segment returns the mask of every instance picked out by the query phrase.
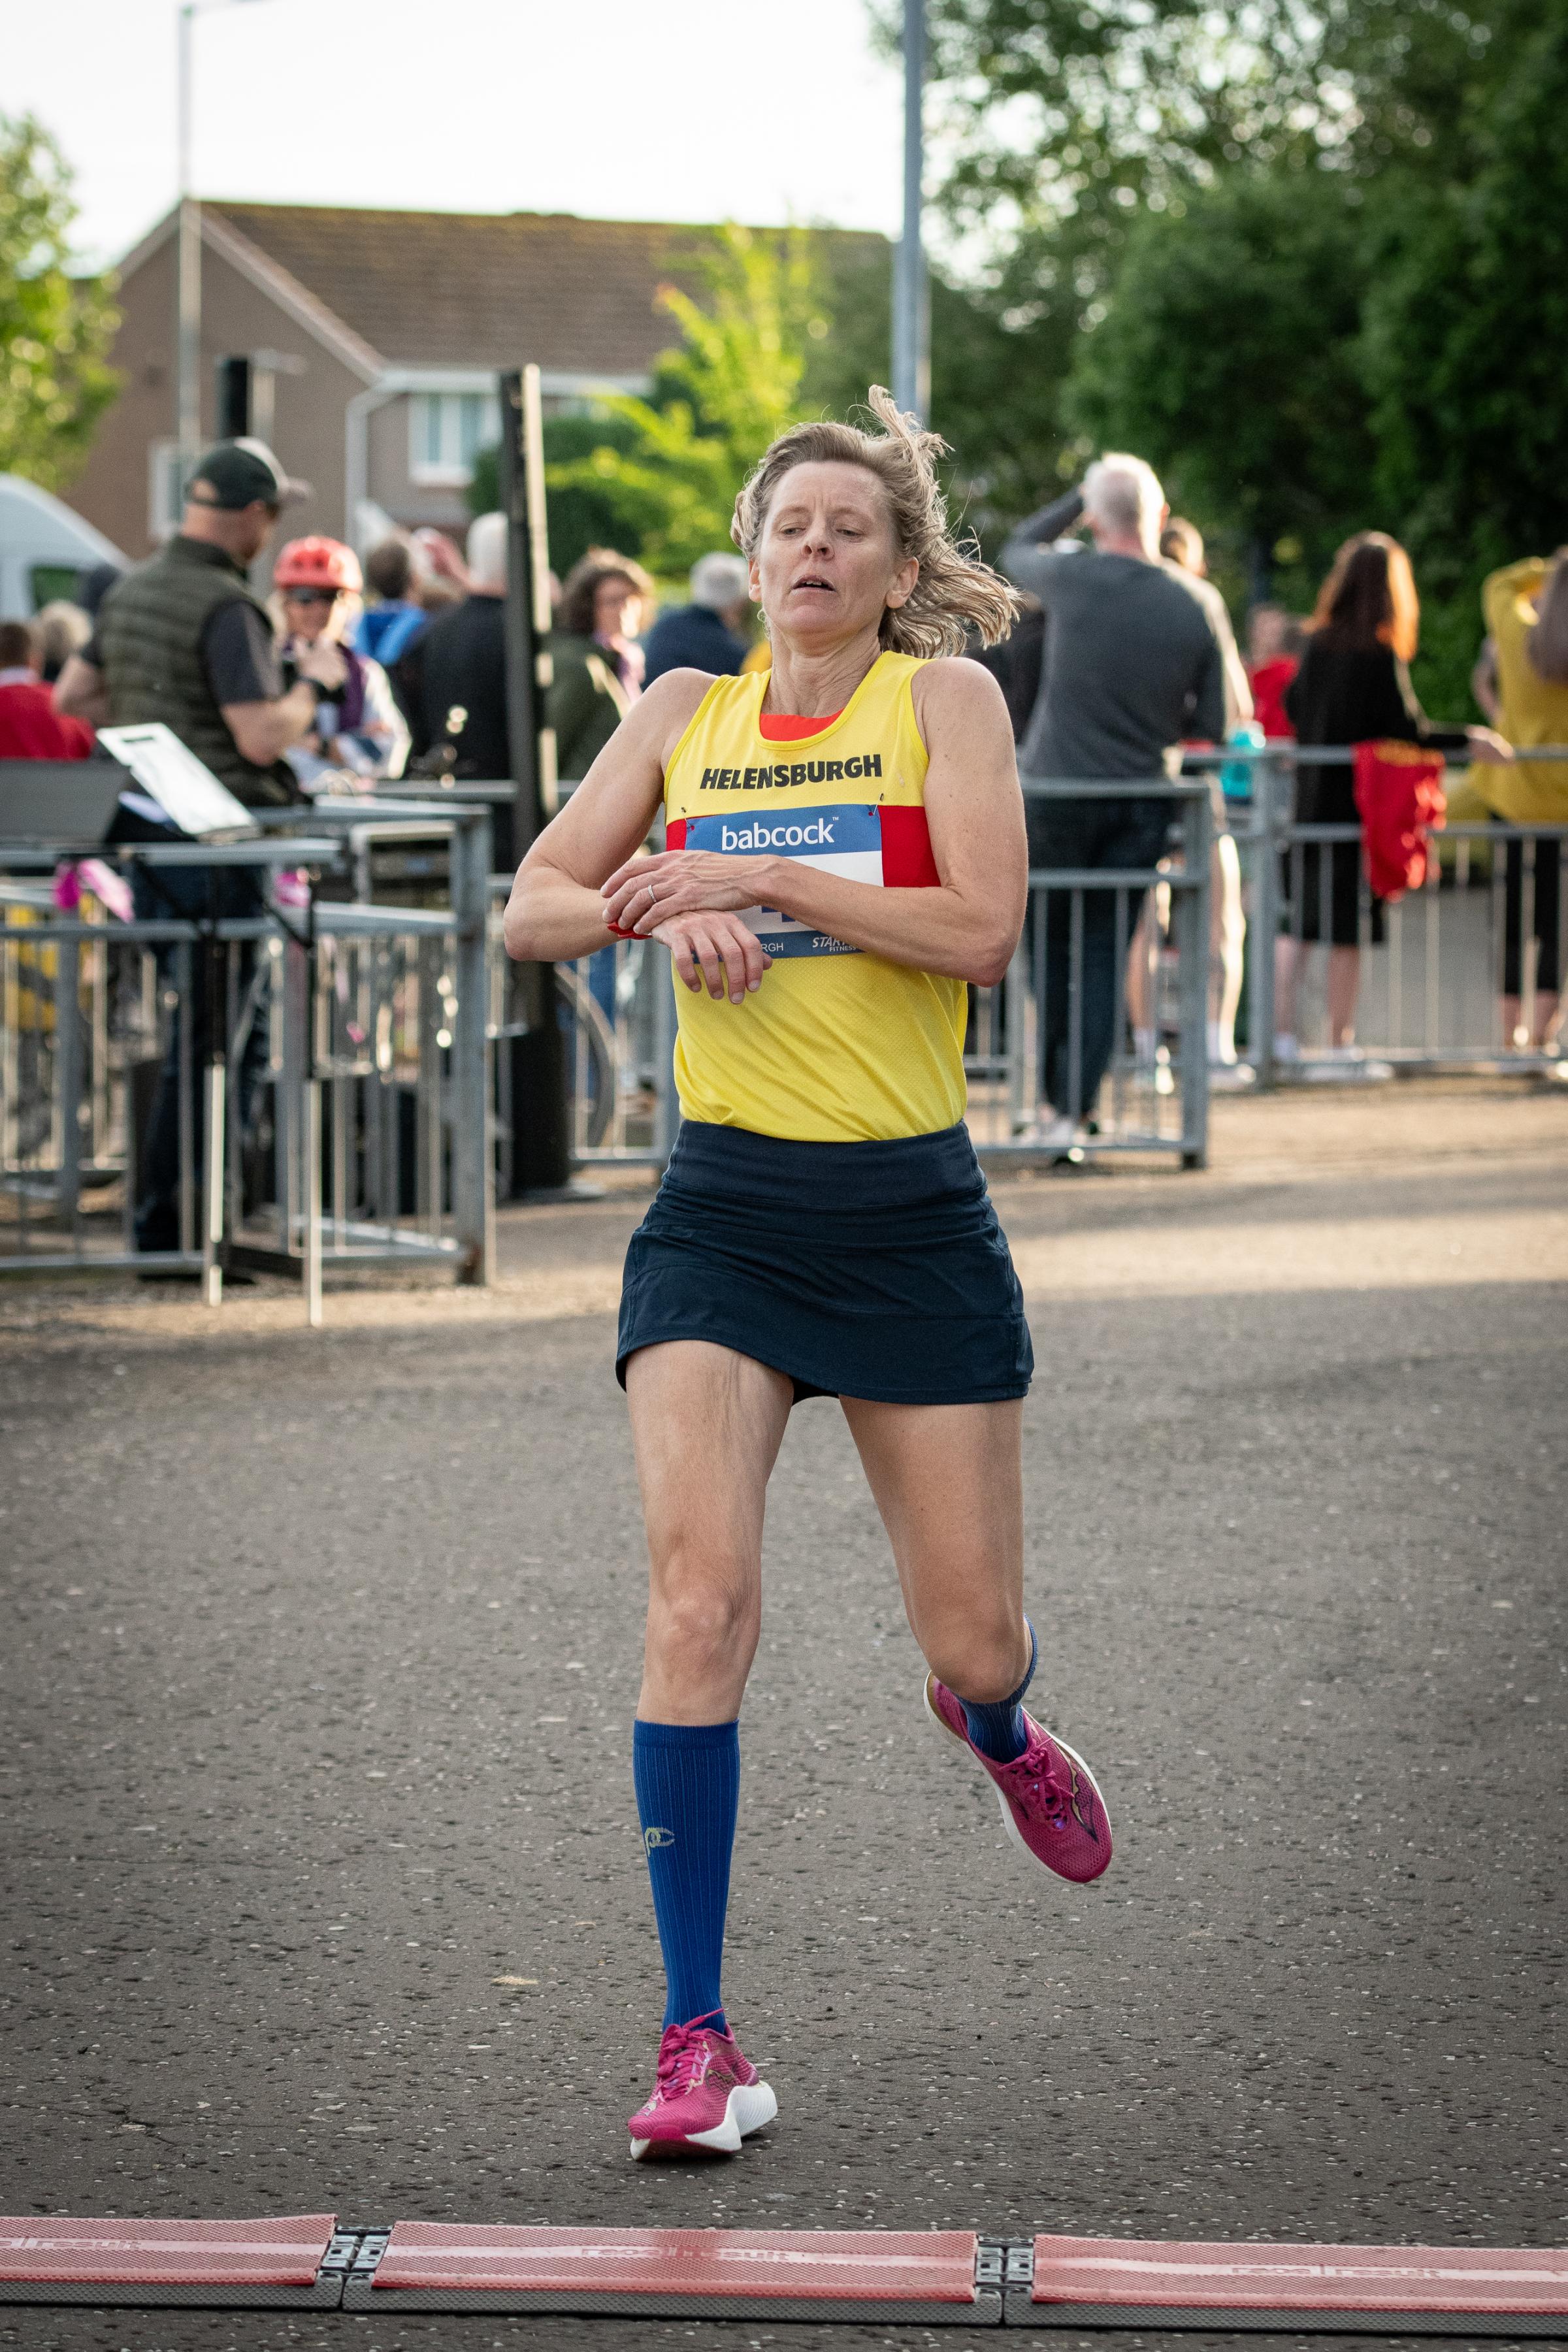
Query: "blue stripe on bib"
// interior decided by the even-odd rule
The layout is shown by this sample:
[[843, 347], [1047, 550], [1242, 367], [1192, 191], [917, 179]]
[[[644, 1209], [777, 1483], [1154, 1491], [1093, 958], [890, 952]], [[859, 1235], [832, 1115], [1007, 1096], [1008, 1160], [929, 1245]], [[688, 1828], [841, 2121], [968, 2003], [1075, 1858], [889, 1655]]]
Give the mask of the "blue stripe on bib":
[[[874, 805], [849, 803], [805, 808], [788, 814], [754, 812], [706, 815], [686, 820], [685, 847], [735, 856], [784, 856], [850, 879], [880, 887], [883, 881], [880, 813]], [[774, 958], [853, 954], [860, 951], [774, 909], [756, 906], [740, 911], [741, 919], [752, 929], [766, 951]]]

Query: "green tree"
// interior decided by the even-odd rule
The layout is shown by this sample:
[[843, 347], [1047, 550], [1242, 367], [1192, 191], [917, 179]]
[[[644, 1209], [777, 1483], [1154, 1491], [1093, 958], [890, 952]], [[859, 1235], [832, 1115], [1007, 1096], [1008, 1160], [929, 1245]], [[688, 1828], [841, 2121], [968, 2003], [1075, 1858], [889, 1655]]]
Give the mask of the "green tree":
[[[566, 468], [575, 469], [600, 446], [626, 456], [637, 445], [637, 428], [622, 417], [608, 415], [598, 403], [583, 411], [545, 418], [542, 437], [547, 482], [547, 525], [551, 565], [563, 577], [592, 546], [614, 546], [632, 554], [640, 552], [639, 520], [609, 488], [574, 479], [565, 487], [550, 487]], [[499, 449], [480, 451], [467, 495], [472, 514], [494, 510], [500, 504]]]
[[103, 279], [71, 275], [69, 233], [78, 211], [70, 194], [70, 173], [55, 142], [34, 117], [0, 118], [0, 471], [16, 472], [48, 489], [63, 488], [86, 457], [98, 419], [118, 389], [118, 378], [104, 362], [118, 320]]
[[[1337, 0], [1321, 8], [1286, 0], [929, 0], [935, 202], [951, 225], [991, 246], [1022, 246], [1076, 219], [1098, 224], [1081, 237], [1079, 287], [1105, 276], [1131, 217], [1146, 204], [1165, 202], [1244, 162], [1256, 170], [1317, 160], [1363, 176], [1379, 176], [1394, 160], [1425, 161], [1436, 174], [1451, 170], [1473, 90], [1495, 75], [1521, 18], [1552, 5], [1553, 0]], [[873, 18], [887, 44], [897, 40], [899, 0], [871, 0]]]
[[[1057, 397], [1064, 352], [1075, 328], [1027, 289], [1020, 304], [1012, 277], [1005, 268], [979, 286], [959, 286], [939, 270], [931, 276], [931, 425], [952, 446], [945, 483], [952, 512], [992, 549], [1013, 520], [1047, 495], [1066, 457]], [[869, 251], [851, 250], [830, 266], [826, 295], [829, 332], [810, 345], [803, 394], [805, 412], [847, 415], [874, 382], [887, 382], [890, 364], [890, 255], [879, 242]]]
[[[983, 293], [1007, 285], [1006, 328], [1033, 318], [1049, 461], [1096, 437], [1131, 442], [1154, 457], [1203, 526], [1300, 547], [1305, 568], [1279, 585], [1299, 596], [1342, 527], [1378, 522], [1411, 544], [1426, 605], [1419, 683], [1433, 706], [1459, 710], [1477, 629], [1475, 589], [1488, 565], [1521, 548], [1554, 545], [1568, 527], [1555, 459], [1563, 442], [1568, 192], [1561, 141], [1568, 23], [1557, 0], [931, 0], [938, 212]], [[984, 472], [985, 450], [965, 448], [964, 465]]]
[[1473, 168], [1438, 191], [1406, 185], [1380, 215], [1363, 353], [1379, 450], [1379, 485], [1429, 561], [1487, 565], [1555, 545], [1568, 535], [1568, 485], [1563, 462], [1568, 426], [1568, 156], [1562, 132], [1568, 108], [1568, 19], [1553, 7], [1510, 46], [1500, 83], [1480, 106], [1472, 96], [1464, 143]]
[[1290, 584], [1298, 596], [1347, 530], [1366, 520], [1375, 454], [1360, 368], [1359, 341], [1366, 278], [1364, 207], [1361, 184], [1347, 176], [1300, 167], [1267, 172], [1237, 169], [1133, 224], [1100, 320], [1078, 337], [1064, 397], [1065, 414], [1093, 446], [1133, 448], [1162, 471], [1173, 505], [1234, 537], [1259, 591], [1274, 564], [1307, 567]]
[[[955, 446], [955, 484], [986, 541], [1081, 466], [1086, 446], [1062, 399], [1081, 336], [1102, 318], [1131, 231], [1142, 215], [1169, 214], [1245, 153], [1255, 165], [1306, 154], [1316, 121], [1308, 24], [1292, 0], [1252, 0], [1228, 14], [1194, 0], [929, 0], [931, 145], [939, 256], [932, 303], [932, 420]], [[896, 42], [901, 11], [891, 0], [872, 0], [873, 17], [888, 45]]]
[[652, 396], [605, 395], [603, 412], [633, 432], [629, 447], [605, 434], [586, 454], [547, 467], [549, 491], [598, 497], [623, 523], [624, 536], [651, 568], [668, 576], [684, 571], [703, 552], [728, 546], [733, 501], [748, 473], [773, 436], [800, 416], [808, 342], [826, 337], [821, 267], [805, 233], [768, 236], [730, 224], [690, 257], [697, 293], [672, 283], [658, 298], [681, 331], [681, 341], [658, 357]]

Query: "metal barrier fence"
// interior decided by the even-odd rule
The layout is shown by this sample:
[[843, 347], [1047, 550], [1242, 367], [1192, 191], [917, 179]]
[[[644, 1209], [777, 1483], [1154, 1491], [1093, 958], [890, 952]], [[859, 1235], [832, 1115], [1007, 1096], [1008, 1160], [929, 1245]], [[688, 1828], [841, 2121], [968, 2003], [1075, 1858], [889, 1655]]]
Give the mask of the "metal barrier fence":
[[[1274, 1083], [1394, 1070], [1489, 1069], [1526, 1076], [1566, 1071], [1559, 1058], [1504, 1038], [1505, 1016], [1534, 1031], [1539, 999], [1555, 993], [1562, 927], [1553, 919], [1568, 894], [1568, 826], [1452, 822], [1434, 837], [1436, 853], [1425, 886], [1376, 915], [1360, 856], [1360, 827], [1298, 824], [1293, 818], [1295, 746], [1187, 754], [1182, 783], [1025, 780], [1031, 803], [1168, 799], [1178, 839], [1154, 866], [1031, 871], [1029, 919], [1014, 965], [999, 988], [972, 991], [966, 1054], [972, 1131], [983, 1157], [994, 1163], [1057, 1157], [1065, 1148], [1056, 1113], [1078, 1129], [1065, 1147], [1073, 1158], [1170, 1151], [1190, 1167], [1205, 1158], [1210, 1080], [1208, 1029], [1220, 956], [1211, 817], [1214, 771], [1250, 772], [1249, 799], [1226, 803], [1226, 821], [1240, 861], [1247, 962], [1238, 1062], [1230, 1082]], [[574, 1161], [661, 1165], [675, 1129], [668, 1077], [667, 958], [633, 948], [560, 968], [570, 1041]], [[1354, 1055], [1321, 1042], [1322, 981], [1310, 934], [1332, 930], [1333, 858], [1349, 855], [1354, 865], [1357, 941], [1363, 950]], [[1296, 940], [1305, 969], [1300, 1058], [1276, 1062], [1276, 940]], [[1085, 1024], [1097, 992], [1112, 1033], [1105, 1081], [1092, 1105], [1083, 1083]], [[1054, 1030], [1062, 1102], [1049, 1099], [1044, 1045]], [[1346, 765], [1352, 751], [1312, 748], [1312, 761]], [[1568, 761], [1568, 749], [1530, 750], [1531, 760]], [[1097, 973], [1085, 969], [1096, 927], [1101, 950]]]
[[[680, 1118], [671, 1075], [676, 1013], [668, 951], [660, 942], [616, 940], [592, 955], [555, 964], [557, 1006], [564, 1037], [570, 1167], [575, 1171], [612, 1165], [663, 1170]], [[511, 877], [491, 877], [492, 901], [489, 1035], [493, 1046], [517, 1033], [510, 1016], [513, 994], [500, 927]], [[505, 1142], [515, 1118], [510, 1057], [500, 1052], [495, 1062], [498, 1127], [502, 1139], [500, 1181], [503, 1196], [511, 1192]]]
[[[0, 1272], [126, 1271], [198, 1274], [210, 1303], [221, 1297], [224, 1269], [286, 1271], [300, 1279], [310, 1322], [320, 1322], [323, 1271], [374, 1265], [447, 1265], [462, 1281], [488, 1281], [492, 1252], [488, 990], [489, 816], [442, 808], [421, 814], [447, 844], [452, 908], [433, 909], [335, 903], [309, 890], [301, 906], [248, 919], [108, 921], [90, 899], [71, 918], [55, 908], [48, 886], [18, 878], [0, 882]], [[148, 869], [253, 865], [331, 866], [348, 837], [362, 850], [374, 810], [357, 803], [317, 805], [304, 818], [321, 838], [138, 851]], [[134, 1219], [152, 1150], [172, 1208], [171, 1245], [137, 1250]], [[51, 856], [7, 854], [0, 863], [47, 867]], [[401, 809], [395, 830], [406, 839], [411, 812]]]
[[[1250, 802], [1228, 805], [1243, 870], [1248, 934], [1246, 1054], [1261, 1085], [1400, 1072], [1481, 1070], [1524, 1076], [1564, 1074], [1559, 1058], [1504, 1033], [1517, 1024], [1532, 1040], [1561, 980], [1562, 927], [1568, 824], [1452, 821], [1433, 834], [1426, 883], [1386, 907], [1375, 903], [1365, 873], [1359, 824], [1299, 824], [1293, 815], [1297, 759], [1325, 766], [1352, 763], [1351, 749], [1277, 745], [1260, 752], [1225, 753], [1226, 767], [1245, 761], [1252, 775]], [[1328, 1030], [1326, 948], [1337, 943], [1359, 950], [1354, 1002], [1355, 1047], [1337, 1048]], [[1277, 1057], [1279, 940], [1300, 966], [1296, 1055]], [[1530, 761], [1568, 762], [1568, 748], [1530, 749]]]
[[[1205, 780], [1161, 777], [1129, 782], [1025, 782], [1030, 800], [1163, 805], [1177, 835], [1171, 856], [1142, 867], [1033, 870], [1028, 920], [1014, 962], [1000, 986], [971, 990], [965, 1057], [971, 1131], [983, 1160], [999, 1163], [1139, 1152], [1173, 1153], [1187, 1166], [1201, 1165], [1206, 1147], [1205, 1010], [1210, 902], [1210, 789]], [[657, 943], [618, 943], [555, 968], [566, 1045], [573, 1167], [664, 1165], [679, 1122], [670, 1069], [675, 1013], [667, 952]], [[1094, 1100], [1086, 1079], [1086, 1041], [1099, 1024], [1111, 1034], [1104, 1084]], [[1147, 1022], [1127, 1022], [1131, 949], [1138, 944]], [[491, 1037], [503, 1036], [504, 981], [499, 964], [492, 981]], [[1158, 892], [1163, 921], [1139, 931], [1139, 908]], [[510, 877], [495, 877], [494, 936]], [[1070, 1121], [1072, 1136], [1052, 1135], [1058, 1115]], [[1047, 1066], [1063, 1099], [1047, 1098]]]
[[[1210, 925], [1210, 788], [1205, 779], [1160, 777], [1125, 782], [1024, 779], [1025, 800], [1047, 816], [1054, 803], [1073, 803], [1112, 819], [1141, 808], [1166, 817], [1162, 854], [1146, 866], [1032, 867], [1025, 932], [1006, 978], [998, 988], [974, 992], [966, 1062], [970, 1084], [969, 1124], [979, 1153], [986, 1163], [1169, 1152], [1187, 1167], [1202, 1166], [1206, 1152], [1208, 1078], [1205, 1036]], [[1153, 898], [1161, 919], [1140, 924], [1141, 910]], [[1131, 1018], [1130, 986], [1137, 992], [1142, 1020]]]
[[[509, 1133], [506, 967], [499, 916], [510, 879], [489, 874], [489, 814], [454, 799], [395, 804], [319, 803], [302, 817], [321, 838], [140, 852], [149, 865], [305, 861], [369, 890], [378, 855], [436, 842], [449, 908], [339, 904], [315, 890], [302, 908], [248, 921], [109, 921], [89, 902], [68, 919], [51, 898], [52, 852], [0, 858], [0, 1271], [195, 1271], [216, 1300], [225, 1265], [295, 1273], [316, 1321], [326, 1269], [445, 1262], [465, 1280], [488, 1280], [492, 1254], [494, 1141]], [[1561, 1061], [1504, 1036], [1515, 1018], [1530, 1028], [1560, 976], [1568, 825], [1450, 824], [1425, 885], [1378, 916], [1361, 866], [1358, 827], [1299, 825], [1291, 816], [1293, 746], [1190, 757], [1188, 769], [1248, 768], [1251, 798], [1227, 810], [1242, 866], [1248, 936], [1244, 1054], [1259, 1084], [1368, 1067], [1563, 1072]], [[1028, 921], [1010, 971], [998, 988], [972, 990], [966, 1059], [972, 1134], [988, 1162], [1164, 1151], [1197, 1166], [1206, 1151], [1211, 916], [1210, 780], [1195, 772], [1176, 782], [1026, 781], [1031, 803], [1166, 803], [1172, 835], [1146, 866], [1032, 869]], [[567, 1061], [572, 1165], [663, 1166], [679, 1120], [670, 1068], [675, 1013], [667, 952], [656, 943], [616, 942], [555, 971]], [[1318, 1045], [1309, 1015], [1300, 1061], [1276, 1065], [1276, 940], [1294, 940], [1301, 961], [1334, 929], [1335, 858], [1354, 860], [1361, 1064]], [[138, 1253], [133, 1227], [138, 1171], [163, 1068], [174, 1117], [177, 1231], [169, 1248]], [[195, 1011], [215, 1009], [216, 1057], [202, 1066]], [[1313, 748], [1314, 761], [1352, 757]]]

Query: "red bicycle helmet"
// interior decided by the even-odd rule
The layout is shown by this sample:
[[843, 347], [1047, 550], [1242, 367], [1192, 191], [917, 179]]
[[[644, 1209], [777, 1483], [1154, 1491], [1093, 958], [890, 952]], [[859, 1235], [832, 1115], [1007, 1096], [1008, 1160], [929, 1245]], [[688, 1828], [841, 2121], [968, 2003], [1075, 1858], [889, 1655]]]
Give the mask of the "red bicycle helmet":
[[280, 551], [272, 572], [275, 587], [309, 587], [359, 593], [363, 586], [360, 562], [350, 546], [323, 535], [310, 535], [288, 542]]

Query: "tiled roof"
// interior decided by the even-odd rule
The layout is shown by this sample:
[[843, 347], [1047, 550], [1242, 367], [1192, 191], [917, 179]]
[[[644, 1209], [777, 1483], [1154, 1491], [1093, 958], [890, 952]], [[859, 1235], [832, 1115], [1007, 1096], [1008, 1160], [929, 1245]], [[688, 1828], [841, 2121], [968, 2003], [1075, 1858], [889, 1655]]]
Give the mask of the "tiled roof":
[[654, 304], [658, 285], [679, 278], [695, 233], [689, 226], [522, 214], [500, 216], [208, 201], [207, 207], [287, 271], [390, 364], [493, 367], [531, 359], [548, 370], [638, 375], [677, 338], [673, 320]]

